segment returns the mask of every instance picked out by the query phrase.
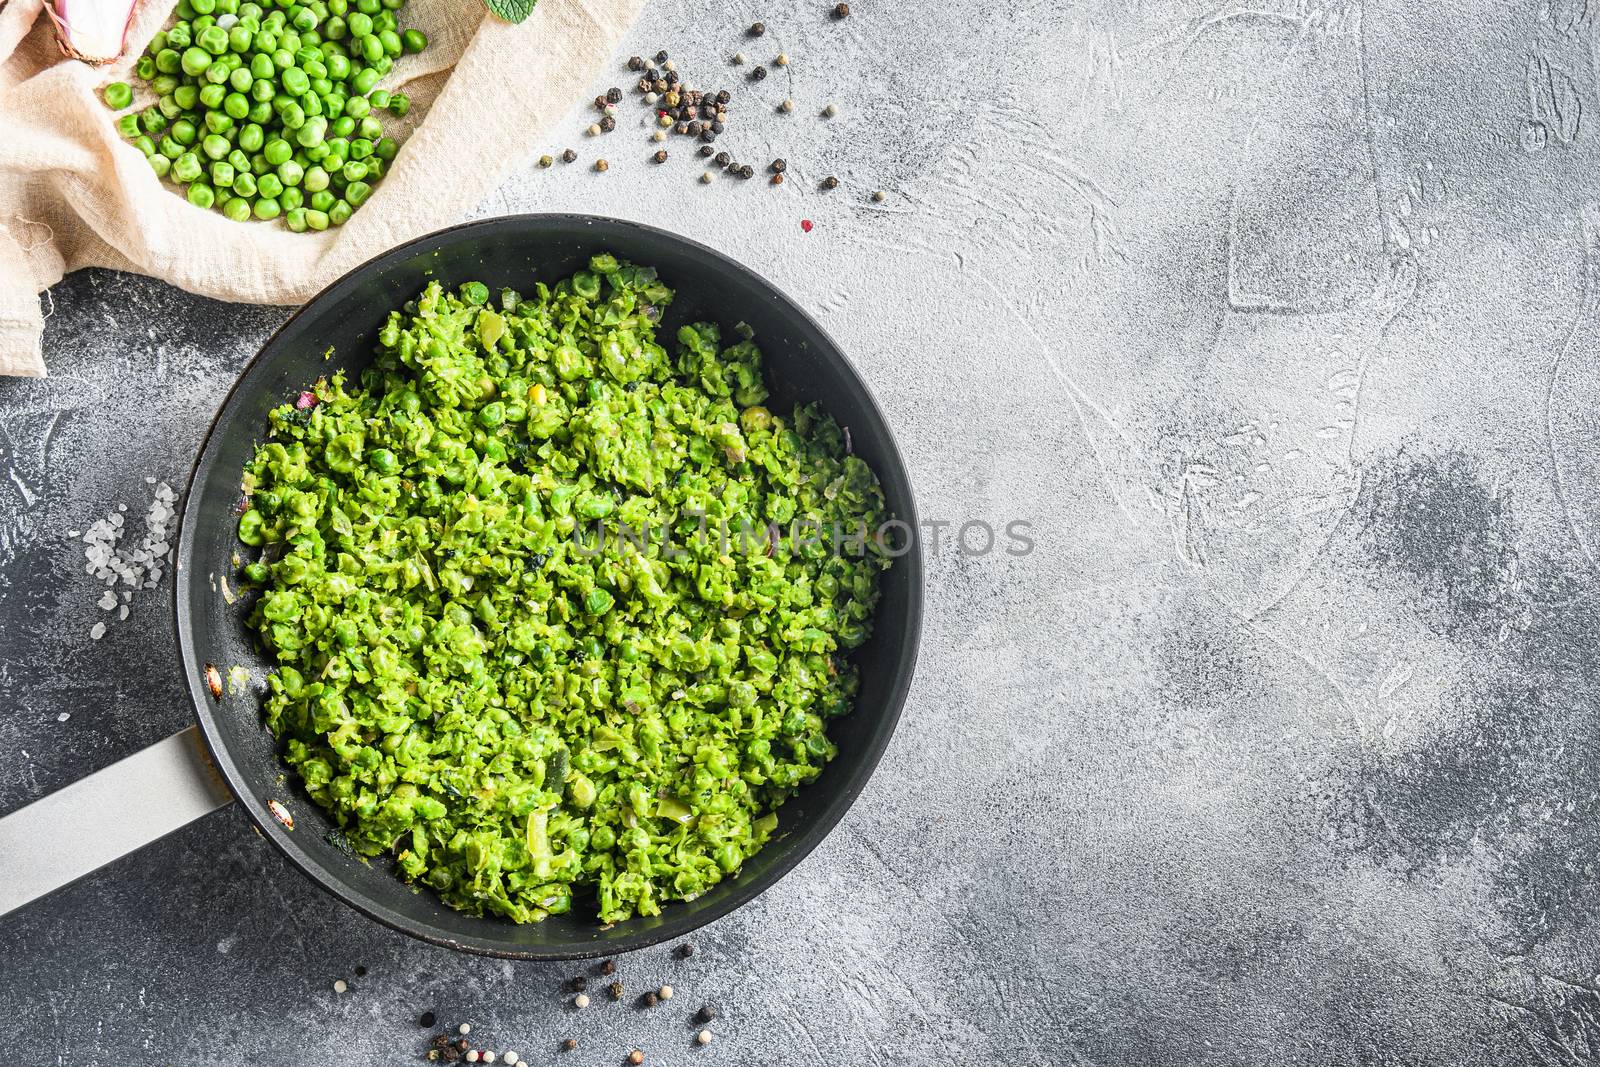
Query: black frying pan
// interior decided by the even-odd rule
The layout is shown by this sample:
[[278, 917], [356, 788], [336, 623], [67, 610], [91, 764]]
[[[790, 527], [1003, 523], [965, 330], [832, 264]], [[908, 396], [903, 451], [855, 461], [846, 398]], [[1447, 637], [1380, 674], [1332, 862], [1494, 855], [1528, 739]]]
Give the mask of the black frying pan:
[[[205, 666], [265, 668], [270, 664], [244, 625], [243, 603], [227, 604], [218, 583], [224, 575], [235, 581], [236, 515], [242, 469], [263, 436], [268, 412], [321, 376], [343, 368], [354, 376], [370, 358], [375, 333], [387, 315], [436, 278], [449, 287], [471, 280], [528, 291], [536, 280], [553, 281], [579, 268], [598, 250], [654, 267], [677, 293], [660, 335], [670, 339], [685, 320], [714, 319], [729, 331], [740, 319], [752, 325], [765, 357], [775, 411], [803, 401], [818, 401], [849, 429], [854, 448], [879, 474], [890, 512], [916, 530], [915, 508], [905, 467], [881, 413], [861, 379], [814, 320], [757, 274], [705, 246], [649, 226], [598, 217], [553, 214], [505, 217], [458, 226], [405, 244], [354, 270], [309, 302], [270, 339], [230, 392], [203, 443], [186, 498], [176, 560], [175, 613], [179, 651], [201, 730], [220, 773], [263, 834], [301, 871], [344, 902], [388, 926], [429, 942], [483, 954], [530, 959], [580, 958], [623, 952], [681, 936], [756, 897], [801, 861], [829, 832], [861, 792], [889, 741], [910, 685], [917, 653], [922, 607], [922, 563], [915, 546], [886, 573], [873, 638], [854, 654], [863, 679], [854, 712], [830, 724], [840, 752], [818, 780], [781, 808], [779, 835], [741, 871], [691, 903], [671, 903], [660, 916], [603, 927], [579, 910], [528, 926], [451, 911], [427, 891], [412, 891], [382, 860], [362, 863], [330, 843], [331, 822], [286, 775], [253, 696], [212, 698]], [[292, 830], [275, 815], [268, 801], [282, 804], [293, 818]]]

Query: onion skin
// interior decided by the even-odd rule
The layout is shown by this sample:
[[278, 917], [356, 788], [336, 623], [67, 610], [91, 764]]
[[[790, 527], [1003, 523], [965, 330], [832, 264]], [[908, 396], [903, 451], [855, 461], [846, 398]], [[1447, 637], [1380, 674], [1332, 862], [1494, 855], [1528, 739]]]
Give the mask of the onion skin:
[[64, 56], [95, 65], [110, 63], [121, 57], [126, 49], [127, 33], [133, 17], [134, 0], [45, 0], [44, 9], [54, 25], [58, 47]]

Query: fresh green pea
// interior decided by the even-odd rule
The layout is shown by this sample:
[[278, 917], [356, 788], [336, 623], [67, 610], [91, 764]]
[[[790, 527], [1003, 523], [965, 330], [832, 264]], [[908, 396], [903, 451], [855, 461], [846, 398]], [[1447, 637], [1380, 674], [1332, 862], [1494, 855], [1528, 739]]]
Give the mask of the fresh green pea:
[[370, 115], [361, 118], [357, 125], [356, 133], [358, 137], [370, 141], [375, 141], [381, 138], [383, 133], [383, 127], [377, 119]]
[[351, 36], [359, 40], [373, 33], [373, 26], [372, 15], [359, 11], [348, 16], [346, 22]]
[[353, 160], [346, 163], [341, 170], [341, 174], [346, 182], [353, 183], [362, 181], [367, 175], [367, 168], [364, 162]]
[[408, 113], [410, 106], [410, 101], [408, 95], [402, 92], [398, 92], [393, 94], [389, 110], [395, 117], [403, 117]]
[[337, 201], [332, 192], [325, 190], [312, 193], [307, 202], [308, 206], [314, 210], [325, 213], [331, 210]]
[[232, 189], [241, 198], [252, 198], [256, 196], [257, 188], [255, 177], [249, 172], [237, 174]]
[[215, 161], [224, 160], [233, 147], [226, 137], [215, 134], [208, 134], [201, 142], [202, 153], [209, 159]]
[[165, 178], [170, 171], [171, 161], [167, 156], [158, 152], [158, 153], [148, 155], [148, 162], [158, 178]]
[[134, 139], [133, 143], [136, 148], [147, 157], [159, 154], [159, 150], [153, 139], [146, 135], [140, 135]]
[[196, 45], [215, 58], [229, 51], [229, 37], [228, 32], [220, 27], [213, 25], [201, 31], [196, 38]]
[[201, 47], [191, 46], [183, 52], [181, 60], [181, 69], [188, 75], [198, 77], [212, 64], [212, 56]]
[[292, 209], [303, 207], [305, 203], [305, 196], [298, 187], [285, 187], [278, 198], [281, 206], [285, 212]]
[[231, 188], [236, 176], [233, 166], [225, 160], [217, 160], [211, 164], [209, 172], [209, 179], [212, 185], [218, 189]]
[[284, 215], [286, 227], [292, 232], [300, 233], [305, 232], [308, 228], [305, 209], [299, 207], [288, 209]]
[[371, 105], [365, 97], [355, 96], [346, 101], [343, 115], [358, 120], [364, 117], [370, 113]]
[[283, 70], [279, 79], [284, 91], [295, 97], [305, 93], [309, 90], [309, 78], [305, 72], [299, 68], [291, 66]]
[[305, 213], [305, 217], [308, 228], [314, 231], [325, 231], [330, 224], [329, 216], [325, 211], [308, 208]]
[[405, 52], [413, 54], [422, 52], [428, 46], [429, 40], [425, 33], [416, 29], [408, 29], [403, 32], [401, 37]]
[[258, 195], [264, 198], [275, 200], [282, 192], [284, 187], [282, 182], [275, 173], [270, 171], [258, 177], [257, 182]]
[[268, 164], [275, 167], [290, 159], [293, 154], [293, 149], [289, 142], [280, 138], [275, 137], [266, 142], [262, 150], [262, 154]]
[[158, 46], [152, 44], [158, 51], [162, 48], [169, 48], [180, 52], [194, 43], [192, 38], [191, 25], [185, 22], [180, 22], [175, 24], [166, 31], [164, 42]]
[[280, 212], [280, 205], [275, 198], [263, 196], [255, 201], [252, 209], [255, 218], [262, 220], [270, 220], [279, 216]]
[[398, 152], [399, 145], [393, 138], [385, 137], [377, 142], [374, 151], [375, 156], [386, 163], [394, 160]]
[[227, 90], [225, 86], [217, 84], [208, 84], [199, 88], [197, 92], [197, 100], [202, 107], [209, 110], [221, 107], [227, 95]]
[[236, 222], [243, 222], [251, 219], [251, 205], [249, 200], [241, 196], [237, 196], [228, 200], [223, 206], [222, 210], [225, 217]]
[[235, 127], [235, 121], [224, 111], [210, 111], [205, 114], [204, 125], [209, 132], [217, 134], [226, 134], [232, 132]]
[[252, 30], [246, 26], [236, 24], [228, 30], [229, 44], [230, 51], [241, 55], [250, 52], [253, 44], [254, 34]]
[[162, 115], [170, 120], [178, 117], [183, 114], [183, 110], [177, 103], [173, 94], [167, 94], [162, 96], [157, 100], [155, 105]]
[[141, 128], [147, 133], [154, 135], [160, 135], [168, 126], [168, 119], [158, 107], [152, 106], [139, 114], [138, 121]]
[[155, 58], [155, 65], [157, 70], [162, 73], [169, 74], [175, 73], [182, 69], [182, 55], [171, 48], [164, 48], [158, 52]]
[[170, 161], [180, 156], [186, 151], [185, 147], [176, 141], [169, 133], [168, 135], [162, 137], [158, 145], [158, 152]]
[[197, 141], [199, 134], [194, 124], [186, 119], [180, 119], [172, 123], [170, 130], [170, 134], [175, 141], [185, 146], [193, 145]]
[[[379, 73], [370, 67], [363, 67], [352, 76], [351, 83], [355, 96], [364, 96], [375, 87], [380, 77]], [[398, 96], [403, 94], [394, 94]]]
[[305, 124], [307, 117], [304, 109], [297, 103], [291, 101], [280, 110], [280, 120], [285, 127], [290, 130], [296, 130]]
[[236, 148], [230, 152], [226, 159], [234, 168], [236, 173], [247, 172], [250, 168], [250, 156], [243, 150]]
[[135, 66], [135, 73], [139, 78], [149, 81], [158, 75], [154, 54], [139, 57]]
[[357, 47], [362, 57], [370, 64], [374, 64], [386, 54], [383, 43], [377, 35], [371, 34], [357, 39]]
[[192, 152], [186, 152], [175, 160], [172, 167], [172, 175], [175, 181], [186, 184], [195, 181], [202, 172], [202, 165], [198, 156]]
[[384, 55], [393, 58], [401, 55], [404, 49], [401, 37], [391, 29], [384, 29], [377, 34]]
[[181, 83], [177, 76], [162, 74], [151, 80], [150, 89], [158, 97], [172, 95]]
[[241, 66], [230, 72], [228, 85], [237, 93], [244, 94], [249, 93], [255, 81], [253, 73], [249, 67]]
[[347, 56], [339, 54], [333, 54], [326, 57], [327, 77], [336, 82], [343, 82], [351, 76], [351, 63]]
[[329, 132], [333, 137], [348, 138], [354, 134], [357, 126], [356, 121], [347, 114], [333, 120], [329, 127]]
[[357, 138], [350, 141], [349, 155], [352, 160], [365, 161], [373, 154], [373, 146], [371, 141], [364, 138]]
[[320, 166], [311, 166], [305, 170], [301, 185], [309, 193], [316, 193], [328, 189], [330, 177], [327, 171]]
[[341, 225], [348, 220], [352, 212], [352, 207], [345, 199], [338, 199], [328, 211], [329, 222], [333, 225]]
[[126, 138], [133, 138], [141, 135], [140, 115], [131, 112], [118, 118], [117, 123], [119, 133]]
[[131, 88], [127, 83], [118, 81], [108, 84], [103, 91], [103, 97], [108, 107], [114, 110], [120, 110], [131, 105], [133, 93]]
[[357, 180], [349, 183], [345, 190], [345, 198], [353, 208], [361, 206], [370, 196], [372, 192], [372, 186], [365, 181]]
[[234, 120], [241, 121], [245, 120], [248, 116], [250, 108], [250, 102], [246, 96], [238, 92], [234, 92], [226, 95], [223, 101], [223, 107], [224, 113]]

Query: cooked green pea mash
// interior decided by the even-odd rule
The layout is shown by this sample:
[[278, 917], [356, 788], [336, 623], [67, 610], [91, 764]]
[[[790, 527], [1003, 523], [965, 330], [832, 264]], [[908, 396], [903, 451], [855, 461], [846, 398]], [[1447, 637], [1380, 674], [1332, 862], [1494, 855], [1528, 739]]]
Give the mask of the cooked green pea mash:
[[472, 282], [449, 294], [435, 282], [382, 326], [376, 358], [354, 389], [338, 374], [270, 414], [271, 432], [247, 469], [239, 538], [262, 551], [244, 571], [261, 593], [249, 619], [276, 659], [264, 716], [311, 797], [329, 811], [358, 855], [392, 854], [400, 874], [462, 910], [530, 923], [581, 905], [606, 923], [659, 912], [664, 901], [693, 898], [734, 873], [774, 834], [777, 807], [835, 754], [826, 724], [849, 710], [858, 679], [844, 655], [866, 639], [886, 554], [811, 535], [796, 519], [843, 531], [877, 530], [885, 516], [879, 483], [832, 419], [812, 406], [770, 414], [758, 348], [748, 336], [727, 343], [713, 323], [683, 326], [671, 353], [657, 341], [657, 323], [673, 295], [652, 270], [598, 254], [585, 270], [525, 297]]

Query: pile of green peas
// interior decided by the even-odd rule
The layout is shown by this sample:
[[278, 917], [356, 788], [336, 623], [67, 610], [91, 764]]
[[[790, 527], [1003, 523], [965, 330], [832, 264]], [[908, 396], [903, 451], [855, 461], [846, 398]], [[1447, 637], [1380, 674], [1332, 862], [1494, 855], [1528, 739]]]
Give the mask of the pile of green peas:
[[[173, 25], [156, 34], [134, 69], [159, 97], [154, 105], [119, 117], [118, 128], [143, 152], [158, 175], [185, 187], [189, 202], [237, 221], [283, 219], [291, 231], [323, 230], [343, 223], [370, 195], [399, 150], [396, 140], [385, 135], [378, 112], [404, 117], [411, 104], [405, 94], [376, 88], [400, 54], [422, 52], [429, 42], [420, 30], [400, 28], [396, 14], [406, 0], [179, 0]], [[113, 83], [103, 91], [108, 106], [127, 108], [133, 94], [125, 83]]]

